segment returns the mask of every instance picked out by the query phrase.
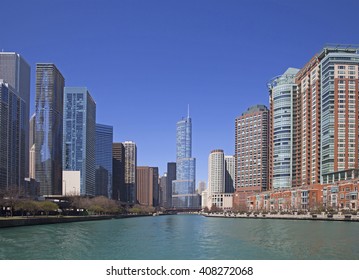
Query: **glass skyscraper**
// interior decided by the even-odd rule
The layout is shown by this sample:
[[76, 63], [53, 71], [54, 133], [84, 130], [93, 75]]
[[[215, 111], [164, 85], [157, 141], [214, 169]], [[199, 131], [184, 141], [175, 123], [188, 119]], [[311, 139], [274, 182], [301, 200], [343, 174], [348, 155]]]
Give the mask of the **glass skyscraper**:
[[21, 145], [24, 145], [25, 153], [24, 161], [25, 167], [24, 176], [27, 177], [29, 176], [29, 134], [29, 125], [28, 121], [29, 119], [30, 97], [30, 65], [26, 62], [22, 56], [14, 52], [0, 52], [0, 79], [4, 80], [4, 82], [9, 84], [13, 88], [12, 91], [22, 100], [23, 106], [22, 113], [21, 113], [24, 117], [26, 123], [22, 124], [24, 130], [25, 136]]
[[95, 157], [96, 166], [95, 177], [96, 184], [95, 191], [96, 195], [101, 195], [112, 199], [113, 169], [113, 157], [112, 153], [113, 137], [113, 127], [108, 125], [96, 124], [96, 134]]
[[294, 117], [293, 102], [297, 89], [297, 85], [295, 82], [295, 77], [299, 70], [295, 68], [288, 68], [284, 74], [273, 79], [269, 84], [271, 121], [271, 137], [272, 141], [270, 149], [270, 158], [271, 189], [288, 188], [292, 186], [293, 150], [292, 144], [293, 142], [293, 123]]
[[63, 170], [72, 171], [80, 171], [80, 195], [93, 196], [95, 195], [95, 137], [96, 115], [96, 105], [86, 87], [65, 87], [64, 92], [64, 120], [63, 125], [64, 129], [63, 146]]
[[25, 130], [26, 132], [25, 125], [27, 122], [26, 116], [25, 101], [17, 95], [16, 90], [2, 80], [0, 80], [0, 191], [7, 189], [10, 187], [19, 187], [24, 185], [25, 171]]
[[113, 150], [112, 148], [113, 156], [113, 185], [112, 198], [115, 200], [126, 201], [127, 199], [127, 192], [125, 184], [125, 149], [123, 144], [119, 142], [115, 142], [117, 143], [113, 143]]
[[35, 101], [36, 105], [35, 142], [35, 173], [36, 179], [40, 184], [40, 195], [62, 195], [62, 165], [63, 119], [63, 93], [65, 81], [63, 76], [54, 64], [46, 63], [39, 63], [36, 67], [36, 97]]
[[199, 207], [198, 196], [195, 192], [195, 158], [192, 158], [192, 124], [191, 119], [188, 114], [188, 117], [177, 122], [176, 153], [176, 180], [173, 181], [172, 186], [172, 206], [176, 208], [195, 208]]

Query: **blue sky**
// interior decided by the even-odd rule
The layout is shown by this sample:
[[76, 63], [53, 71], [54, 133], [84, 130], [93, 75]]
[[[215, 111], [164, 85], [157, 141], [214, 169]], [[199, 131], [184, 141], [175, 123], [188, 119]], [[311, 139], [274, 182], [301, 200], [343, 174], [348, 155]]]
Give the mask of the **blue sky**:
[[359, 2], [344, 0], [339, 1], [241, 0], [54, 0], [35, 0], [31, 1], [2, 0], [0, 50], [20, 52], [32, 67], [32, 81], [31, 111], [34, 112], [35, 78], [35, 65], [39, 62], [54, 62], [65, 77], [67, 86], [87, 86], [97, 105], [97, 122], [114, 126], [114, 141], [134, 140], [138, 147], [138, 165], [159, 166], [161, 175], [165, 171], [167, 161], [175, 161], [176, 122], [187, 114], [187, 103], [190, 107], [193, 126], [193, 156], [197, 158], [197, 180], [207, 180], [207, 161], [210, 150], [222, 148], [228, 154], [234, 154], [234, 119], [250, 106], [257, 104], [268, 104], [267, 82], [273, 77], [283, 73], [289, 67], [301, 67], [327, 43], [344, 44], [359, 44], [358, 20]]

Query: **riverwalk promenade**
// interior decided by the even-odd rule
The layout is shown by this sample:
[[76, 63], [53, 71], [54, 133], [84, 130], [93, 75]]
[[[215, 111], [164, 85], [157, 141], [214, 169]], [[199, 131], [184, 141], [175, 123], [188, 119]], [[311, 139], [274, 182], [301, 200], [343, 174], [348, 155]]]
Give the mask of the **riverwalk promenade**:
[[308, 213], [304, 214], [298, 214], [296, 213], [292, 214], [282, 213], [278, 214], [266, 213], [245, 213], [241, 214], [237, 213], [207, 213], [202, 215], [206, 217], [225, 218], [233, 218], [256, 219], [272, 219], [295, 220], [305, 220], [328, 221], [340, 221], [355, 222], [359, 222], [359, 215], [345, 214], [340, 213], [336, 214], [329, 214], [325, 213], [317, 214], [312, 214]]

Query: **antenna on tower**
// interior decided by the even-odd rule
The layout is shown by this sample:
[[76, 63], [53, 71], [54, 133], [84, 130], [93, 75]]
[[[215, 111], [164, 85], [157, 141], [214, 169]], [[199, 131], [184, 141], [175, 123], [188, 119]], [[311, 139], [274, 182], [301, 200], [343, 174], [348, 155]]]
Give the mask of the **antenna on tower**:
[[187, 117], [189, 118], [190, 116], [190, 112], [189, 103], [188, 106], [188, 113]]

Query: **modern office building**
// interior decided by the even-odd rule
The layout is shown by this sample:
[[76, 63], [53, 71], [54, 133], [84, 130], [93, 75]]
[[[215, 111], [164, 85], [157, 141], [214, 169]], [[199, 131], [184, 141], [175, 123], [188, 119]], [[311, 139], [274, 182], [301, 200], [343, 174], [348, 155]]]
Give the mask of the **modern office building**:
[[159, 195], [158, 188], [159, 190], [158, 181], [158, 167], [138, 166], [136, 174], [137, 178], [137, 200], [139, 204], [147, 206], [155, 206], [153, 207], [159, 206], [158, 201]]
[[36, 179], [40, 184], [40, 195], [62, 195], [62, 163], [63, 119], [63, 93], [65, 81], [63, 76], [54, 64], [48, 63], [38, 63], [36, 66], [36, 96], [35, 101], [36, 105], [35, 112], [36, 116], [35, 131], [35, 171]]
[[35, 114], [33, 114], [30, 119], [29, 124], [29, 168], [29, 178], [34, 179], [35, 179], [35, 135], [36, 135], [35, 132], [36, 127], [35, 125], [36, 121]]
[[299, 70], [294, 68], [288, 68], [283, 75], [281, 75], [273, 79], [268, 85], [269, 89], [270, 117], [270, 137], [269, 152], [270, 156], [269, 165], [269, 189], [279, 189], [292, 187], [293, 161], [293, 140], [294, 128], [293, 124], [295, 111], [293, 104], [297, 93], [297, 85], [295, 82], [295, 77]]
[[25, 154], [28, 153], [25, 148], [26, 127], [28, 127], [28, 121], [26, 118], [26, 103], [18, 94], [14, 88], [3, 80], [0, 80], [0, 191], [13, 187], [19, 188], [24, 186], [25, 182]]
[[159, 206], [160, 194], [159, 177], [159, 171], [158, 167], [151, 167], [153, 170], [153, 205], [154, 207], [158, 207]]
[[198, 195], [195, 192], [195, 174], [196, 172], [195, 167], [196, 165], [195, 160], [192, 156], [192, 123], [191, 119], [189, 115], [178, 122], [177, 121], [176, 162], [176, 180], [173, 181], [172, 190], [172, 206], [176, 208], [195, 208], [199, 207]]
[[166, 197], [167, 199], [167, 174], [166, 172], [163, 174], [164, 175], [159, 177], [159, 206], [162, 207], [168, 208], [167, 202]]
[[136, 177], [137, 163], [137, 147], [134, 141], [125, 141], [123, 143], [125, 150], [125, 186], [127, 197], [125, 198], [125, 202], [131, 204], [136, 204], [137, 202], [137, 187], [136, 183], [137, 175]]
[[235, 157], [233, 156], [226, 155], [224, 156], [225, 168], [225, 193], [233, 193], [235, 189], [235, 183], [234, 185], [235, 179]]
[[96, 105], [87, 88], [85, 87], [65, 87], [64, 92], [63, 136], [63, 171], [80, 171], [81, 182], [80, 187], [80, 195], [85, 196], [95, 196], [95, 157], [96, 109]]
[[173, 206], [172, 203], [172, 185], [174, 180], [175, 182], [176, 178], [176, 162], [168, 162], [167, 165], [167, 185], [166, 198], [166, 202], [165, 206], [166, 208], [170, 208]]
[[117, 143], [113, 143], [112, 149], [113, 155], [113, 189], [112, 198], [115, 200], [119, 200], [125, 202], [127, 199], [127, 191], [125, 185], [125, 148], [123, 144], [119, 142], [115, 142]]
[[97, 123], [96, 126], [95, 154], [95, 194], [98, 196], [104, 196], [110, 198], [112, 197], [113, 173], [113, 157], [112, 153], [113, 135], [113, 127], [108, 125], [100, 124]]
[[0, 52], [0, 78], [6, 83], [12, 87], [12, 91], [20, 98], [24, 104], [22, 113], [26, 122], [26, 123], [22, 125], [24, 128], [25, 136], [23, 140], [25, 147], [25, 177], [29, 177], [29, 126], [28, 119], [29, 121], [30, 103], [30, 66], [24, 59], [21, 55], [14, 52]]

